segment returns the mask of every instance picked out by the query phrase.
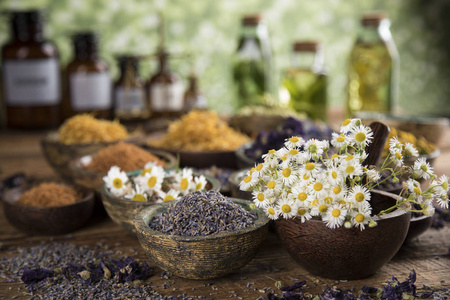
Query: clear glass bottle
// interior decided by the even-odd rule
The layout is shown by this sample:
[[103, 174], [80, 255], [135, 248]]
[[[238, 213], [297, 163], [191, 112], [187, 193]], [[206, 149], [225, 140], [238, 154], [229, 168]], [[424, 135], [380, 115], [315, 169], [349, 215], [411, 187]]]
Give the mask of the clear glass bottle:
[[40, 129], [57, 127], [61, 121], [60, 114], [61, 94], [59, 61], [57, 48], [52, 42], [45, 40], [43, 30], [43, 22], [41, 12], [34, 10], [32, 11], [18, 11], [10, 13], [11, 39], [1, 48], [3, 99], [6, 107], [7, 127], [19, 129]]
[[282, 78], [282, 84], [280, 92], [280, 100], [286, 103], [296, 111], [305, 113], [309, 118], [316, 119], [326, 120], [327, 114], [327, 76], [324, 67], [324, 58], [322, 49], [319, 43], [314, 41], [298, 41], [293, 44], [292, 66], [284, 71]]
[[185, 111], [187, 112], [194, 109], [195, 110], [203, 110], [207, 109], [208, 104], [206, 99], [199, 89], [198, 84], [198, 79], [195, 73], [196, 72], [191, 72], [191, 73], [188, 79], [189, 84], [187, 89], [184, 94], [184, 99]]
[[80, 32], [73, 35], [72, 39], [74, 48], [74, 59], [66, 66], [66, 94], [62, 105], [64, 118], [68, 118], [79, 113], [89, 113], [93, 112], [97, 118], [109, 119], [112, 117], [111, 82], [110, 73], [107, 64], [99, 58], [97, 35], [92, 32]]
[[353, 116], [359, 112], [372, 112], [389, 113], [397, 100], [399, 72], [399, 55], [390, 31], [390, 22], [383, 13], [370, 13], [364, 15], [361, 20], [361, 27], [357, 39], [351, 52], [348, 73], [347, 100], [347, 111], [348, 115]]
[[114, 117], [124, 121], [133, 120], [143, 120], [149, 118], [150, 114], [147, 101], [146, 100], [144, 84], [139, 74], [139, 62], [140, 58], [136, 56], [131, 56], [125, 55], [118, 58], [120, 70], [120, 76], [114, 84]]
[[235, 87], [237, 100], [237, 107], [240, 108], [249, 105], [257, 105], [264, 102], [264, 97], [266, 93], [273, 94], [272, 57], [268, 31], [267, 27], [259, 15], [250, 15], [242, 18], [241, 32], [236, 53], [234, 58], [233, 71], [233, 79]]
[[184, 88], [182, 82], [176, 74], [171, 71], [169, 64], [169, 55], [164, 48], [160, 47], [157, 55], [158, 57], [158, 70], [149, 80], [146, 85], [147, 94], [152, 118], [175, 118], [181, 116], [184, 112], [184, 98], [183, 100]]

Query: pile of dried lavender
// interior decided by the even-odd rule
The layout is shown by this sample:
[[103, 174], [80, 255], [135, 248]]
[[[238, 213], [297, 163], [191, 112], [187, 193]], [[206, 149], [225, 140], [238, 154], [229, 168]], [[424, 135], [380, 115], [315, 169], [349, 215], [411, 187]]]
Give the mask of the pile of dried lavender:
[[166, 211], [156, 216], [150, 221], [149, 226], [151, 229], [163, 232], [170, 235], [193, 236], [203, 236], [217, 233], [225, 231], [238, 231], [255, 223], [257, 217], [256, 213], [248, 212], [240, 206], [218, 192], [212, 191], [202, 192], [204, 191], [189, 194], [170, 206]]
[[142, 298], [160, 296], [157, 292], [143, 283], [151, 274], [150, 269], [147, 264], [138, 263], [130, 256], [117, 259], [112, 258], [114, 251], [103, 251], [101, 244], [93, 248], [62, 243], [50, 243], [28, 248], [18, 248], [15, 256], [0, 258], [0, 276], [10, 282], [21, 279], [27, 286], [27, 290], [22, 292], [28, 295], [38, 294], [43, 296], [39, 298], [60, 299], [94, 299], [131, 298]]

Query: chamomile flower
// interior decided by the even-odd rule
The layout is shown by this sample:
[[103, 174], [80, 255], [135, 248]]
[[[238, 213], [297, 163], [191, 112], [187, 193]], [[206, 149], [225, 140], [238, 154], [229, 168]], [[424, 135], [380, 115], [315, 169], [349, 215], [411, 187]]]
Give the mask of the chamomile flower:
[[423, 192], [421, 188], [421, 186], [419, 182], [413, 179], [409, 179], [406, 183], [408, 188], [408, 193], [409, 191], [410, 195], [413, 195], [415, 199], [418, 203], [421, 203], [423, 200], [422, 194]]
[[442, 175], [436, 183], [436, 192], [439, 194], [446, 195], [449, 189], [449, 178], [446, 176], [448, 175]]
[[358, 145], [358, 146], [365, 147], [372, 141], [373, 137], [373, 133], [370, 127], [365, 126], [361, 125], [362, 126], [357, 126], [353, 127], [350, 131], [349, 139], [354, 143]]
[[435, 212], [435, 207], [430, 204], [425, 204], [422, 210], [422, 213], [427, 216], [433, 216]]
[[279, 194], [281, 192], [282, 186], [282, 182], [281, 182], [277, 180], [269, 180], [271, 181], [267, 182], [267, 188], [266, 190], [268, 196], [269, 194], [271, 198], [272, 197]]
[[368, 169], [365, 173], [366, 177], [368, 181], [376, 183], [377, 182], [381, 179], [381, 176], [379, 172], [375, 169]]
[[347, 188], [345, 184], [343, 183], [342, 183], [338, 185], [332, 185], [330, 189], [331, 193], [332, 193], [334, 198], [339, 199], [343, 199], [346, 197], [347, 193]]
[[436, 199], [437, 202], [440, 207], [447, 209], [449, 208], [449, 200], [448, 195], [441, 195], [443, 194], [439, 195]]
[[303, 138], [296, 136], [292, 136], [291, 138], [287, 139], [286, 140], [284, 145], [289, 149], [299, 148], [303, 146], [305, 142]]
[[275, 207], [271, 205], [267, 205], [264, 209], [269, 219], [276, 220], [278, 217], [280, 213]]
[[134, 189], [131, 189], [131, 191], [129, 194], [125, 195], [125, 198], [135, 202], [147, 202], [147, 194], [142, 191], [139, 185], [136, 185]]
[[361, 176], [363, 174], [363, 170], [362, 166], [359, 162], [355, 161], [354, 162], [340, 165], [340, 168], [342, 173], [345, 177], [344, 178], [350, 177], [348, 178], [353, 178], [357, 176]]
[[360, 123], [361, 123], [359, 119], [347, 119], [343, 121], [340, 128], [340, 132], [342, 133], [346, 133], [349, 132], [356, 124], [358, 120], [360, 125]]
[[326, 174], [322, 174], [313, 179], [310, 186], [309, 187], [309, 192], [313, 195], [318, 198], [324, 197], [326, 195], [328, 188], [329, 190], [330, 185], [327, 178]]
[[248, 191], [253, 187], [255, 186], [258, 181], [258, 177], [254, 177], [248, 173], [247, 173], [243, 180], [240, 182], [239, 186], [240, 190], [244, 191]]
[[389, 141], [389, 150], [393, 149], [394, 150], [402, 150], [403, 148], [403, 144], [399, 141], [397, 137], [392, 137]]
[[294, 201], [292, 201], [288, 199], [283, 199], [278, 203], [277, 210], [281, 213], [279, 214], [285, 218], [291, 218], [296, 216], [297, 214], [297, 206]]
[[198, 191], [200, 191], [205, 189], [207, 182], [206, 178], [202, 175], [201, 175], [194, 178], [195, 189], [193, 190]]
[[114, 166], [112, 167], [111, 167], [106, 176], [103, 177], [103, 181], [104, 181], [106, 186], [111, 192], [113, 194], [116, 196], [122, 196], [126, 193], [127, 189], [127, 185], [125, 184], [129, 181], [128, 177], [124, 171], [121, 171], [119, 167], [115, 166]]
[[365, 225], [367, 225], [370, 221], [370, 210], [365, 207], [358, 207], [357, 209], [351, 212], [351, 222], [354, 227], [359, 227], [361, 231], [365, 229]]
[[419, 152], [418, 151], [414, 146], [414, 145], [408, 142], [406, 142], [404, 146], [404, 156], [407, 157], [417, 157], [419, 156]]
[[333, 134], [332, 132], [332, 137], [331, 144], [335, 147], [339, 149], [340, 148], [347, 146], [348, 142], [347, 136], [344, 134], [339, 134], [334, 132]]
[[322, 145], [321, 144], [319, 140], [313, 139], [311, 139], [306, 142], [304, 147], [306, 152], [307, 153], [308, 153], [310, 159], [318, 159], [323, 153]]
[[318, 164], [314, 162], [308, 162], [299, 170], [301, 176], [302, 174], [302, 176], [306, 174], [309, 177], [314, 177], [318, 174], [320, 170], [319, 170], [320, 168]]
[[404, 163], [404, 158], [401, 150], [396, 149], [392, 148], [394, 149], [390, 149], [391, 157], [392, 155], [392, 160], [393, 164], [397, 167], [401, 167]]
[[167, 193], [163, 192], [160, 192], [160, 196], [164, 202], [177, 200], [180, 194], [179, 192], [173, 189], [170, 189]]
[[267, 167], [272, 168], [276, 167], [278, 164], [278, 162], [277, 151], [273, 149], [271, 150], [269, 150], [268, 153], [262, 156], [264, 163]]
[[426, 180], [430, 178], [430, 176], [434, 174], [433, 169], [430, 165], [426, 160], [427, 159], [423, 157], [416, 160], [413, 166], [413, 170], [415, 178], [422, 178]]
[[342, 226], [346, 218], [347, 213], [347, 209], [345, 209], [342, 205], [336, 204], [330, 207], [329, 207], [324, 218], [322, 218], [326, 223], [327, 227], [334, 229]]
[[311, 196], [312, 195], [308, 194], [306, 188], [300, 185], [297, 185], [292, 188], [291, 193], [289, 196], [291, 200], [297, 201], [301, 202], [305, 204], [312, 201]]
[[158, 166], [154, 166], [151, 171], [150, 173], [146, 173], [142, 176], [138, 176], [135, 180], [135, 181], [140, 187], [144, 192], [147, 192], [151, 194], [156, 193], [158, 193], [161, 189], [162, 185], [165, 175], [164, 169], [163, 168]]
[[371, 198], [369, 190], [365, 187], [360, 185], [355, 185], [348, 194], [347, 199], [347, 201], [354, 204], [358, 206], [363, 206], [365, 202], [368, 202]]
[[291, 185], [296, 181], [298, 180], [297, 173], [292, 167], [288, 166], [286, 166], [280, 171], [278, 176], [282, 179], [283, 184], [287, 185]]
[[327, 173], [329, 182], [333, 185], [340, 185], [343, 181], [342, 170], [338, 168], [338, 167], [334, 165], [330, 165], [328, 168]]
[[301, 222], [304, 223], [306, 221], [311, 219], [312, 217], [307, 207], [300, 204], [300, 205], [297, 206], [297, 217], [301, 218]]
[[159, 166], [156, 162], [152, 161], [145, 163], [143, 170], [142, 168], [142, 170], [140, 175], [143, 176], [147, 173], [150, 173], [151, 172], [153, 167], [158, 166]]
[[264, 192], [260, 191], [252, 191], [253, 201], [256, 207], [260, 208], [264, 208], [268, 203], [268, 198]]
[[177, 187], [177, 191], [178, 189], [181, 193], [181, 194], [185, 195], [195, 188], [193, 180], [193, 173], [192, 169], [184, 168], [181, 173], [177, 173], [175, 179], [176, 179], [175, 184]]
[[[322, 216], [323, 219], [325, 217], [328, 210], [331, 206], [332, 204], [325, 201], [325, 199], [321, 198], [323, 199], [317, 199], [317, 202], [315, 206], [314, 204], [310, 214], [313, 216]], [[313, 203], [315, 201], [314, 199]]]
[[263, 175], [267, 169], [267, 165], [263, 164], [264, 163], [260, 163], [255, 166], [253, 174], [250, 174], [254, 177], [259, 177], [263, 176]]

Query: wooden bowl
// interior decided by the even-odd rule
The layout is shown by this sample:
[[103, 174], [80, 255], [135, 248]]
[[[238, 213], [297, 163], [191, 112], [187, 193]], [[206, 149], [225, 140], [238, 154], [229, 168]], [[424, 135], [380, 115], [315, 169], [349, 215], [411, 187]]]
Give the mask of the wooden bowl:
[[237, 149], [236, 148], [235, 154], [237, 162], [237, 165], [239, 169], [250, 168], [255, 166], [256, 162], [256, 161], [248, 156], [245, 152], [246, 150], [252, 146], [253, 142], [251, 142], [243, 145]]
[[[110, 218], [124, 229], [133, 235], [136, 234], [136, 229], [133, 222], [137, 213], [147, 207], [156, 205], [158, 203], [148, 202], [137, 202], [124, 199], [124, 197], [118, 197], [110, 193], [103, 182], [100, 189], [102, 202], [105, 209]], [[206, 189], [209, 190], [220, 191], [220, 184], [218, 180], [210, 176], [201, 174], [206, 178], [207, 182]], [[130, 177], [137, 176], [142, 170], [137, 171], [129, 172], [126, 174]]]
[[[163, 203], [145, 209], [137, 215], [134, 222], [140, 242], [150, 260], [162, 269], [184, 278], [193, 279], [209, 279], [221, 277], [234, 272], [249, 262], [255, 255], [260, 245], [265, 239], [268, 229], [268, 219], [261, 210], [257, 209], [258, 218], [254, 225], [236, 232], [226, 232], [205, 236], [189, 236], [169, 235], [151, 229], [148, 225], [151, 219], [157, 214], [167, 209], [167, 203]], [[249, 205], [248, 201], [236, 199], [231, 200], [249, 210]]]
[[425, 232], [431, 227], [432, 223], [432, 217], [424, 215], [420, 216], [414, 217], [411, 217], [409, 229], [405, 240], [405, 244], [412, 241], [421, 235]]
[[[385, 265], [398, 252], [406, 237], [410, 222], [410, 213], [403, 210], [396, 210], [380, 217], [376, 216], [372, 219], [379, 224], [375, 227], [362, 230], [354, 227], [350, 229], [342, 227], [335, 229], [329, 229], [323, 221], [312, 219], [302, 224], [299, 218], [289, 219], [279, 219], [275, 221], [276, 231], [282, 243], [290, 254], [300, 265], [311, 273], [318, 276], [341, 280], [351, 280], [360, 279], [370, 276]], [[389, 207], [396, 203], [397, 195], [385, 192], [373, 190], [371, 202], [375, 214]]]
[[[119, 141], [104, 143], [76, 144], [65, 144], [58, 141], [59, 136], [58, 132], [54, 131], [45, 135], [41, 140], [41, 146], [44, 156], [51, 167], [61, 176], [65, 179], [70, 180], [71, 178], [71, 170], [69, 166], [70, 162], [75, 159], [83, 156], [97, 152], [107, 146], [117, 143]], [[142, 132], [136, 132], [126, 139], [124, 141], [131, 143], [138, 143], [143, 136]]]
[[247, 191], [243, 191], [239, 189], [239, 185], [241, 181], [245, 176], [245, 174], [251, 169], [247, 168], [246, 169], [242, 169], [234, 172], [230, 175], [229, 179], [229, 183], [232, 197], [242, 199], [248, 200], [252, 201], [252, 193]]
[[31, 234], [50, 235], [55, 235], [68, 233], [80, 228], [85, 225], [92, 215], [94, 208], [94, 192], [81, 189], [82, 199], [74, 204], [50, 207], [37, 207], [21, 205], [17, 203], [20, 197], [28, 188], [18, 187], [9, 190], [4, 193], [3, 200], [4, 213], [8, 221], [15, 227], [20, 230]]
[[[100, 190], [103, 182], [103, 178], [106, 174], [99, 173], [89, 170], [85, 168], [92, 160], [93, 155], [88, 155], [72, 160], [69, 164], [69, 168], [71, 171], [70, 176], [73, 182], [78, 185], [90, 189], [92, 189], [100, 193]], [[176, 168], [177, 164], [177, 159], [171, 154], [165, 151], [160, 151], [156, 150], [150, 152], [167, 163], [166, 169], [172, 169]], [[130, 170], [131, 172], [136, 170]]]

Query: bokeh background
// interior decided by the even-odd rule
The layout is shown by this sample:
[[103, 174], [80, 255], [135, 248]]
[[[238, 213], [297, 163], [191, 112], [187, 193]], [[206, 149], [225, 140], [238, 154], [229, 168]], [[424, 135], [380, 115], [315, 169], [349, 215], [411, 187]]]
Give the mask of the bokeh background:
[[[268, 25], [277, 75], [289, 64], [292, 41], [303, 39], [316, 39], [324, 44], [326, 65], [329, 76], [328, 99], [330, 108], [335, 109], [343, 108], [345, 103], [346, 68], [350, 50], [355, 40], [362, 13], [375, 10], [385, 11], [392, 22], [391, 31], [400, 54], [401, 64], [399, 99], [396, 108], [412, 115], [429, 115], [450, 117], [450, 0], [317, 0], [313, 1], [289, 0], [126, 0], [0, 0], [0, 9], [4, 11], [10, 9], [44, 8], [46, 12], [45, 32], [47, 38], [55, 42], [60, 52], [62, 69], [70, 61], [73, 52], [69, 34], [77, 30], [95, 29], [101, 36], [101, 56], [108, 63], [114, 77], [118, 76], [115, 55], [124, 53], [147, 55], [154, 53], [158, 44], [158, 10], [164, 14], [166, 40], [169, 51], [182, 55], [171, 60], [172, 69], [185, 81], [192, 67], [196, 69], [200, 79], [201, 89], [207, 98], [210, 108], [225, 113], [234, 113], [235, 103], [231, 78], [231, 60], [237, 46], [241, 17], [246, 14], [261, 13]], [[141, 71], [143, 78], [147, 79], [155, 72], [156, 64], [151, 58], [142, 63]], [[7, 19], [4, 13], [0, 20], [0, 45], [10, 37]]]

